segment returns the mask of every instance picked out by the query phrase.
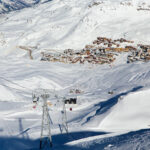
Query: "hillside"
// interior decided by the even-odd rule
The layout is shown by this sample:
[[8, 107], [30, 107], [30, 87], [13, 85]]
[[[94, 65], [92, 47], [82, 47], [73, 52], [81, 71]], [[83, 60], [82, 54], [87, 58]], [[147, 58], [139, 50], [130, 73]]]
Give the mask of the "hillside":
[[[149, 150], [150, 115], [150, 103], [149, 99], [150, 93], [150, 33], [148, 32], [150, 29], [150, 2], [143, 0], [116, 0], [118, 1], [110, 0], [98, 1], [88, 0], [72, 0], [32, 1], [24, 1], [23, 7], [18, 1], [0, 0], [0, 9], [3, 10], [4, 2], [9, 4], [12, 9], [7, 9], [5, 14], [0, 14], [0, 95], [0, 150], [35, 150], [39, 148], [39, 144], [41, 131], [42, 113], [42, 108], [43, 102], [41, 98], [36, 105], [32, 100], [34, 93], [40, 96], [40, 89], [47, 89], [51, 91], [51, 95], [48, 99], [49, 103], [48, 111], [50, 115], [53, 149], [58, 150], [129, 150], [133, 149], [140, 150]], [[64, 98], [77, 97], [77, 104], [66, 104], [67, 123], [69, 132], [68, 134], [63, 130], [62, 121], [62, 112], [63, 106], [62, 102]], [[16, 5], [21, 5], [16, 9]], [[35, 3], [38, 3], [35, 8]], [[19, 9], [21, 11], [14, 11]]]

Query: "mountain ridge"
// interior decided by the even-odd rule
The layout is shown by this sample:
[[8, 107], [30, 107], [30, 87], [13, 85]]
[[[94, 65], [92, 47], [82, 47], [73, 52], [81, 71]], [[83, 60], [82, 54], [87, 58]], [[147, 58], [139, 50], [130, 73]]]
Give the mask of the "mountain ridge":
[[52, 0], [0, 0], [0, 14], [7, 13], [12, 11], [21, 10], [21, 9], [31, 7], [40, 3], [43, 3], [51, 1]]

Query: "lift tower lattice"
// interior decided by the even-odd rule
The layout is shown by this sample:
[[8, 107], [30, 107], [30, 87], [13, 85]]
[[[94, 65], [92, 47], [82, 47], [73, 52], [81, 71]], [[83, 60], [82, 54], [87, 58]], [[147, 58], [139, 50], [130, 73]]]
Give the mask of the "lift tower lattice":
[[43, 107], [42, 122], [41, 130], [40, 145], [40, 150], [44, 149], [45, 146], [48, 146], [50, 149], [52, 146], [52, 139], [51, 135], [50, 122], [50, 117], [47, 104], [47, 99], [49, 98], [49, 94], [45, 93], [41, 95], [41, 97], [43, 100]]

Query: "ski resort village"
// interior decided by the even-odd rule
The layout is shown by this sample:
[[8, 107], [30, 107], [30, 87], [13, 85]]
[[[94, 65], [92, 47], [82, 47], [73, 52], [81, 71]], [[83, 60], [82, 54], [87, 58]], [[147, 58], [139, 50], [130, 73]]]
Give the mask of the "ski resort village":
[[0, 150], [150, 150], [150, 0], [0, 0]]

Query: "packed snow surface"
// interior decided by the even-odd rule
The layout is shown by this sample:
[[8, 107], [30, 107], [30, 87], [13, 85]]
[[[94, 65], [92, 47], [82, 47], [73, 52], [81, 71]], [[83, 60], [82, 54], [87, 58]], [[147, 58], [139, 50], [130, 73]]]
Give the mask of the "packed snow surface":
[[[9, 149], [14, 150], [31, 150], [39, 148], [39, 141], [41, 129], [42, 105], [42, 100], [35, 106], [32, 101], [32, 92], [39, 88], [51, 90], [55, 94], [67, 97], [70, 89], [78, 89], [82, 91], [77, 96], [77, 105], [66, 105], [69, 134], [61, 133], [62, 115], [61, 117], [62, 105], [62, 99], [48, 98], [52, 104], [49, 108], [49, 112], [51, 119], [51, 128], [53, 143], [53, 149], [61, 150], [80, 149], [98, 150], [101, 149], [109, 150], [144, 149], [149, 150], [150, 120], [150, 103], [149, 99], [150, 95], [150, 63], [137, 62], [129, 64], [126, 63], [126, 53], [119, 54], [113, 64], [98, 65], [86, 64], [71, 64], [47, 62], [40, 61], [42, 51], [61, 51], [67, 48], [72, 48], [76, 50], [81, 49], [87, 44], [89, 44], [99, 36], [101, 36], [115, 39], [123, 37], [136, 43], [140, 43], [149, 44], [150, 40], [150, 11], [146, 10], [142, 10], [138, 11], [139, 5], [143, 8], [149, 8], [150, 2], [142, 0], [127, 1], [119, 0], [116, 1], [112, 0], [98, 1], [88, 0], [54, 0], [49, 2], [44, 1], [34, 7], [26, 8], [19, 11], [14, 11], [7, 14], [0, 15], [0, 110], [0, 149], [5, 150]], [[27, 51], [20, 49], [20, 46], [32, 47], [32, 52], [33, 60], [30, 60]], [[30, 3], [32, 1], [25, 1]]]

